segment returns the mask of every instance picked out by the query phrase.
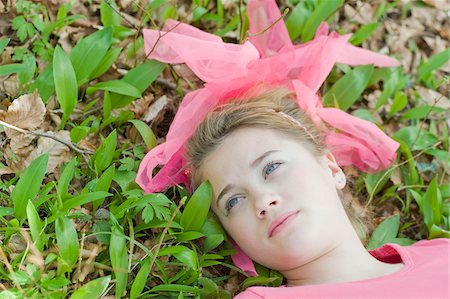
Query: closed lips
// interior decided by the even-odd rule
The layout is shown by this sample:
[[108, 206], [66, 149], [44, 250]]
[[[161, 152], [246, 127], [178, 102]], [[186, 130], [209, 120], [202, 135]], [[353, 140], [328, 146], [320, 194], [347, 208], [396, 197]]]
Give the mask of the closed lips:
[[283, 224], [287, 224], [287, 221], [289, 221], [296, 217], [299, 212], [300, 211], [292, 211], [294, 212], [289, 212], [282, 215], [273, 221], [271, 223], [268, 229], [268, 236], [269, 238], [273, 236], [274, 234], [278, 232]]

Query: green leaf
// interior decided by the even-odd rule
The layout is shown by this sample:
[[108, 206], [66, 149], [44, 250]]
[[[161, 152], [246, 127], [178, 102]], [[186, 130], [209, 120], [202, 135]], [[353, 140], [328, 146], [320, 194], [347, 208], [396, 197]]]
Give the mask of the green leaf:
[[67, 163], [58, 181], [58, 184], [56, 189], [59, 196], [62, 198], [66, 195], [68, 191], [68, 187], [75, 174], [75, 169], [77, 165], [77, 161], [74, 157], [69, 163]]
[[372, 235], [367, 249], [370, 250], [377, 248], [391, 241], [396, 238], [399, 229], [400, 223], [400, 215], [395, 215], [388, 218], [383, 221], [375, 230]]
[[157, 141], [155, 136], [154, 134], [148, 125], [142, 121], [138, 120], [130, 120], [129, 122], [133, 123], [133, 124], [139, 132], [143, 139], [146, 145], [149, 150], [153, 148], [157, 145]]
[[91, 80], [99, 77], [109, 69], [116, 60], [118, 57], [122, 49], [120, 48], [110, 48], [106, 53], [95, 69], [92, 71], [88, 78], [89, 82]]
[[115, 129], [110, 134], [102, 143], [93, 156], [94, 160], [94, 165], [97, 175], [101, 173], [105, 169], [111, 165], [114, 156], [115, 150], [117, 143], [117, 134]]
[[106, 277], [101, 277], [91, 281], [84, 285], [80, 288], [75, 291], [70, 298], [71, 299], [83, 299], [87, 298], [92, 299], [97, 299], [101, 297], [101, 296], [106, 290], [111, 280], [111, 276], [104, 276]]
[[70, 137], [72, 141], [72, 142], [77, 143], [79, 142], [88, 135], [90, 131], [90, 127], [86, 126], [77, 126], [73, 128], [72, 128], [70, 132]]
[[423, 211], [424, 221], [430, 231], [432, 227], [434, 225], [440, 226], [442, 215], [443, 210], [442, 197], [439, 189], [437, 183], [437, 177], [435, 176], [429, 185], [425, 194], [422, 198], [423, 207]]
[[[107, 192], [109, 189], [111, 185], [115, 172], [115, 165], [113, 164], [108, 167], [103, 173], [98, 180], [95, 187], [95, 191], [102, 191]], [[94, 202], [94, 210], [98, 210], [96, 209], [104, 202], [104, 198], [103, 198]]]
[[40, 218], [32, 202], [28, 201], [27, 207], [26, 209], [28, 221], [28, 223], [33, 241], [35, 244], [37, 249], [41, 252], [42, 252], [44, 247], [43, 236], [41, 236], [43, 226]]
[[306, 42], [312, 39], [316, 30], [321, 22], [325, 20], [333, 13], [343, 4], [343, 0], [329, 0], [327, 1], [321, 1], [318, 5], [314, 10], [311, 15], [308, 19], [303, 29], [302, 36], [302, 42]]
[[48, 154], [44, 154], [35, 159], [20, 177], [15, 187], [11, 193], [11, 198], [14, 204], [15, 216], [16, 218], [23, 219], [26, 215], [26, 210], [27, 204], [29, 200], [33, 200], [38, 193], [46, 171], [48, 160]]
[[308, 6], [308, 2], [302, 1], [297, 4], [289, 15], [286, 20], [286, 27], [289, 33], [290, 39], [294, 40], [299, 37], [302, 32], [304, 26], [310, 15], [312, 11]]
[[117, 11], [119, 10], [114, 0], [110, 0], [106, 1], [101, 1], [100, 10], [100, 18], [103, 25], [104, 26], [116, 26], [120, 25], [121, 20], [121, 16], [119, 15]]
[[134, 281], [131, 287], [130, 296], [131, 299], [133, 299], [139, 296], [142, 292], [144, 288], [148, 278], [150, 271], [150, 259], [148, 256], [146, 259], [141, 262], [141, 267], [138, 273], [134, 279]]
[[58, 251], [62, 259], [70, 266], [72, 266], [77, 263], [79, 256], [79, 246], [77, 233], [74, 226], [73, 222], [65, 216], [57, 218], [55, 225], [56, 238], [59, 250]]
[[423, 63], [419, 66], [418, 71], [419, 79], [423, 81], [425, 78], [429, 76], [432, 72], [440, 67], [450, 60], [450, 48], [447, 49], [430, 57], [427, 62]]
[[186, 231], [192, 230], [195, 231], [200, 231], [207, 217], [209, 209], [211, 204], [212, 198], [212, 191], [211, 184], [206, 181], [199, 186], [190, 199], [188, 203], [187, 203], [181, 216], [180, 222]]
[[276, 282], [276, 281], [282, 279], [279, 277], [269, 277], [261, 276], [262, 275], [255, 277], [250, 277], [246, 278], [242, 284], [242, 289], [245, 289], [252, 286], [268, 286], [272, 283]]
[[53, 62], [53, 74], [57, 99], [64, 113], [66, 118], [68, 118], [72, 112], [75, 107], [77, 102], [78, 92], [78, 87], [75, 72], [71, 62], [64, 51], [58, 46], [57, 46], [54, 53]]
[[53, 65], [51, 62], [45, 69], [43, 72], [41, 72], [35, 80], [35, 82], [31, 85], [30, 89], [33, 90], [37, 88], [40, 95], [44, 103], [48, 103], [47, 102], [55, 90], [55, 84], [53, 76]]
[[365, 65], [356, 67], [338, 80], [327, 92], [324, 97], [324, 105], [329, 106], [334, 106], [334, 103], [337, 103], [338, 107], [344, 111], [351, 107], [354, 102], [359, 98], [366, 87], [371, 77], [373, 70], [373, 65]]
[[403, 113], [402, 119], [410, 120], [413, 119], [421, 119], [426, 117], [430, 115], [431, 113], [436, 112], [436, 113], [449, 111], [446, 109], [441, 107], [426, 105], [423, 106], [415, 107], [409, 110], [404, 114]]
[[418, 127], [412, 126], [402, 128], [395, 133], [394, 137], [401, 140], [413, 151], [422, 150], [426, 148], [431, 146], [437, 142], [438, 142], [438, 138], [436, 136], [422, 128], [422, 130]]
[[192, 269], [196, 270], [198, 267], [198, 263], [197, 254], [192, 250], [184, 246], [180, 245], [175, 245], [177, 246], [172, 246], [162, 249], [158, 252], [158, 256], [172, 255], [178, 260], [185, 265]]
[[[140, 93], [144, 92], [153, 81], [156, 80], [167, 64], [165, 64], [155, 60], [148, 60], [143, 64], [138, 66], [130, 70], [122, 79], [122, 81], [128, 83], [136, 88]], [[111, 94], [111, 104], [112, 108], [117, 108], [124, 107], [136, 98], [136, 97], [119, 94]]]
[[111, 27], [107, 27], [94, 33], [85, 38], [80, 40], [72, 50], [70, 58], [74, 67], [78, 86], [87, 82], [90, 76], [101, 62], [112, 43], [112, 33], [113, 31]]
[[12, 64], [8, 64], [0, 66], [0, 76], [7, 76], [11, 74], [26, 71], [26, 66], [22, 63], [14, 63]]
[[388, 116], [391, 117], [396, 113], [402, 110], [407, 105], [408, 101], [407, 97], [403, 92], [399, 91], [398, 91], [395, 96], [392, 105], [390, 106], [390, 110]]
[[18, 72], [18, 80], [20, 84], [25, 84], [32, 80], [34, 76], [36, 69], [36, 61], [34, 56], [32, 55], [26, 55], [23, 60], [24, 69], [20, 72]]
[[365, 40], [374, 32], [378, 29], [380, 23], [377, 22], [373, 23], [366, 24], [362, 26], [353, 34], [352, 35], [349, 41], [350, 43], [354, 45], [358, 45], [362, 43]]
[[0, 40], [0, 54], [1, 54], [9, 43], [10, 39], [11, 38], [3, 38], [1, 39]]
[[120, 80], [110, 80], [112, 81], [102, 82], [98, 83], [91, 87], [87, 88], [87, 94], [91, 94], [97, 90], [105, 90], [137, 98], [141, 96], [141, 94], [137, 88], [130, 84]]
[[121, 298], [126, 288], [128, 279], [128, 256], [126, 244], [126, 240], [123, 234], [120, 229], [114, 226], [112, 232], [110, 243], [109, 251], [111, 263], [114, 273], [116, 281], [116, 298]]

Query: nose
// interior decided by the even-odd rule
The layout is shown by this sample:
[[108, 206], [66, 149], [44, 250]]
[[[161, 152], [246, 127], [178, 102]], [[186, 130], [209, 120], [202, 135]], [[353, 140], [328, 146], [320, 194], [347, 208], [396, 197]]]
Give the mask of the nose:
[[262, 195], [258, 198], [256, 198], [255, 203], [255, 208], [257, 217], [261, 219], [264, 219], [270, 211], [277, 208], [280, 204], [280, 197], [272, 194], [265, 194], [267, 195]]

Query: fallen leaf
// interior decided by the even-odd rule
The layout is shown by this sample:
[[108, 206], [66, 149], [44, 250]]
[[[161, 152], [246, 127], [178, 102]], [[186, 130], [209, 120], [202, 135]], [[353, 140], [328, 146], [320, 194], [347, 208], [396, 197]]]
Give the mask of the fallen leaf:
[[166, 106], [170, 101], [165, 94], [159, 98], [150, 106], [146, 112], [143, 117], [144, 122], [150, 122], [154, 119], [163, 111]]
[[[56, 167], [65, 162], [69, 161], [71, 157], [70, 153], [70, 149], [65, 145], [53, 139], [46, 137], [39, 137], [37, 147], [33, 150], [28, 158], [23, 163], [26, 168], [34, 159], [35, 159], [43, 154], [48, 153], [49, 157], [46, 173], [52, 173], [55, 171]], [[58, 139], [70, 143], [70, 131], [60, 131], [56, 133], [52, 132], [47, 132], [47, 134], [50, 134], [56, 137]]]
[[[44, 105], [42, 101], [37, 92], [31, 94], [26, 94], [16, 99], [9, 107], [7, 112], [3, 114], [3, 121], [7, 123], [15, 126], [22, 129], [29, 130], [35, 130], [43, 123], [45, 115], [46, 110]], [[5, 132], [8, 138], [13, 138], [22, 133], [12, 129], [5, 127]]]

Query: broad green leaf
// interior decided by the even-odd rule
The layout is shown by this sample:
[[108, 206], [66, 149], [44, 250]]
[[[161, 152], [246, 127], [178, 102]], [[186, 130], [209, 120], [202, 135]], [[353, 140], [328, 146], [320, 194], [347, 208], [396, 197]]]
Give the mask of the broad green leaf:
[[130, 96], [137, 98], [141, 96], [141, 94], [137, 88], [130, 84], [120, 80], [112, 80], [110, 81], [102, 82], [95, 84], [97, 85], [92, 86], [87, 89], [87, 94], [91, 94], [97, 90], [105, 90], [125, 95]]
[[94, 166], [97, 174], [99, 174], [105, 169], [111, 165], [114, 155], [117, 142], [117, 134], [115, 129], [110, 134], [102, 143], [93, 156], [94, 160]]
[[90, 131], [90, 127], [84, 126], [77, 126], [73, 128], [72, 128], [70, 132], [70, 137], [72, 141], [72, 142], [77, 143], [79, 142], [88, 135]]
[[402, 128], [395, 133], [394, 137], [403, 141], [408, 146], [411, 151], [422, 150], [425, 148], [429, 147], [438, 142], [438, 138], [434, 135], [425, 129], [413, 126], [411, 126]]
[[426, 105], [423, 106], [421, 106], [415, 107], [409, 110], [404, 114], [403, 114], [402, 118], [407, 120], [416, 119], [421, 119], [426, 117], [430, 115], [430, 113], [436, 112], [434, 113], [444, 112], [449, 111], [446, 109], [441, 107]]
[[77, 81], [74, 69], [70, 60], [64, 51], [58, 45], [55, 49], [53, 60], [53, 74], [57, 99], [64, 113], [66, 118], [68, 118], [72, 112], [76, 105], [78, 96], [78, 88]]
[[33, 90], [37, 88], [39, 93], [44, 103], [48, 103], [47, 102], [52, 94], [54, 93], [55, 89], [55, 82], [53, 76], [53, 65], [51, 62], [45, 69], [43, 72], [41, 72], [35, 80], [35, 82], [31, 85], [30, 90]]
[[77, 162], [76, 158], [73, 158], [70, 162], [66, 164], [64, 169], [58, 181], [58, 184], [56, 189], [59, 196], [62, 198], [67, 194], [69, 185], [74, 176], [75, 172], [75, 167], [77, 166]]
[[[115, 173], [115, 165], [113, 164], [108, 167], [102, 174], [98, 180], [95, 187], [95, 191], [102, 191], [106, 192], [110, 189], [111, 183]], [[103, 198], [94, 202], [94, 210], [98, 210], [96, 209], [103, 203], [104, 199], [105, 198]]]
[[442, 205], [442, 199], [440, 191], [437, 185], [437, 177], [434, 178], [429, 185], [425, 194], [422, 198], [423, 205], [423, 209], [424, 221], [430, 231], [433, 225], [438, 226], [441, 222], [443, 206]]
[[330, 0], [326, 1], [321, 1], [318, 5], [314, 10], [308, 19], [303, 29], [302, 36], [302, 42], [306, 42], [312, 39], [320, 23], [325, 20], [341, 6], [342, 6], [343, 2], [342, 0]]
[[[144, 63], [130, 70], [122, 79], [122, 81], [128, 83], [133, 86], [138, 90], [140, 94], [145, 91], [154, 80], [156, 80], [167, 64], [165, 64], [155, 60], [148, 60]], [[124, 107], [136, 98], [132, 96], [128, 96], [122, 93], [116, 92], [118, 94], [111, 94], [111, 108], [117, 108]]]
[[18, 72], [18, 80], [20, 84], [24, 84], [28, 83], [33, 79], [36, 69], [36, 60], [34, 56], [35, 55], [26, 55], [23, 60], [24, 70]]
[[367, 174], [364, 178], [365, 185], [368, 193], [374, 195], [381, 191], [381, 190], [389, 178], [389, 175], [383, 175], [387, 172], [385, 171], [375, 173], [371, 174]]
[[20, 177], [16, 185], [11, 193], [11, 198], [14, 204], [15, 216], [16, 218], [23, 219], [26, 215], [26, 208], [29, 200], [33, 200], [38, 193], [46, 171], [48, 160], [48, 154], [45, 154], [35, 159]]
[[344, 111], [351, 107], [354, 102], [359, 98], [366, 87], [371, 77], [373, 70], [373, 65], [365, 65], [356, 67], [338, 80], [327, 92], [324, 97], [324, 105], [329, 106], [334, 106], [335, 103], [337, 103], [338, 107]]
[[111, 263], [114, 273], [116, 281], [116, 298], [121, 298], [126, 288], [128, 279], [128, 254], [126, 244], [126, 240], [122, 232], [117, 227], [113, 227], [112, 235], [111, 235], [109, 251]]
[[57, 218], [55, 224], [55, 229], [57, 244], [59, 249], [58, 251], [62, 259], [70, 266], [72, 266], [77, 263], [79, 256], [79, 245], [77, 233], [74, 226], [73, 222], [65, 216]]
[[0, 76], [7, 76], [11, 74], [16, 73], [22, 72], [26, 70], [26, 66], [22, 63], [14, 63], [12, 64], [1, 65], [0, 68]]
[[112, 196], [112, 194], [106, 192], [98, 191], [99, 192], [94, 192], [82, 194], [71, 198], [64, 201], [62, 209], [49, 217], [47, 222], [50, 223], [54, 221], [59, 217], [65, 215], [71, 209], [78, 206], [81, 206], [88, 203], [110, 196]]
[[146, 145], [149, 150], [153, 148], [157, 145], [157, 141], [155, 136], [154, 134], [148, 125], [142, 121], [138, 120], [130, 120], [129, 122], [133, 123], [133, 124], [139, 132], [143, 139]]
[[107, 27], [94, 33], [85, 38], [81, 39], [72, 50], [70, 58], [74, 67], [78, 86], [87, 82], [90, 75], [98, 66], [104, 57], [112, 43], [112, 27]]
[[144, 288], [148, 278], [150, 271], [150, 259], [148, 256], [146, 259], [141, 262], [141, 267], [138, 273], [134, 279], [134, 281], [131, 287], [130, 296], [133, 299], [139, 296], [142, 292]]
[[95, 69], [92, 71], [87, 80], [91, 80], [99, 77], [109, 69], [116, 60], [118, 57], [122, 49], [120, 48], [110, 48], [106, 53]]
[[39, 215], [36, 210], [35, 207], [31, 201], [28, 201], [27, 207], [26, 209], [27, 213], [28, 223], [33, 241], [35, 244], [37, 249], [41, 252], [42, 252], [44, 247], [43, 236], [41, 235], [43, 226], [40, 218]]
[[286, 26], [291, 40], [294, 40], [299, 37], [302, 32], [303, 28], [311, 13], [311, 9], [308, 6], [308, 2], [302, 1], [297, 4], [289, 15], [286, 20]]
[[118, 13], [119, 10], [114, 0], [110, 0], [108, 1], [101, 1], [100, 10], [100, 18], [103, 25], [104, 26], [116, 26], [120, 25], [121, 20], [121, 16]]
[[377, 248], [387, 243], [392, 241], [392, 239], [395, 239], [398, 233], [399, 228], [400, 224], [400, 215], [395, 215], [386, 219], [379, 225], [377, 227], [373, 233], [369, 242], [368, 249], [369, 250]]
[[450, 231], [448, 230], [446, 230], [438, 226], [433, 224], [430, 230], [430, 234], [429, 238], [431, 239], [438, 238], [445, 238], [449, 239], [450, 237]]
[[396, 113], [402, 110], [407, 105], [408, 101], [407, 97], [403, 92], [399, 91], [398, 91], [395, 96], [392, 105], [390, 106], [390, 110], [388, 116], [391, 117]]
[[259, 276], [246, 278], [242, 284], [242, 289], [245, 289], [252, 286], [268, 286], [272, 283], [276, 282], [276, 281], [282, 279], [279, 277], [269, 277], [261, 276], [262, 275]]
[[8, 44], [10, 40], [10, 38], [3, 38], [1, 39], [0, 40], [0, 54], [2, 53]]
[[195, 295], [199, 293], [199, 291], [198, 287], [188, 286], [189, 285], [171, 284], [162, 284], [154, 287], [150, 290], [150, 293], [159, 292], [177, 292], [190, 293]]
[[181, 216], [180, 222], [186, 231], [200, 231], [205, 222], [211, 204], [212, 198], [212, 191], [211, 184], [206, 181], [199, 186], [192, 196], [189, 201], [186, 205]]
[[450, 48], [447, 49], [430, 57], [427, 62], [423, 63], [419, 66], [418, 71], [419, 79], [422, 80], [426, 78], [427, 76], [431, 74], [431, 72], [437, 69], [443, 65], [448, 61], [450, 60]]
[[87, 283], [80, 288], [75, 291], [70, 298], [71, 299], [83, 299], [87, 298], [92, 299], [97, 299], [101, 297], [101, 296], [106, 290], [111, 280], [111, 276], [104, 276], [106, 277], [101, 277], [91, 281]]
[[362, 26], [353, 34], [352, 35], [349, 41], [351, 43], [354, 45], [358, 45], [362, 43], [365, 40], [374, 32], [378, 29], [380, 23], [377, 22], [373, 23], [366, 24]]
[[187, 231], [189, 232], [184, 232], [176, 235], [176, 240], [179, 241], [191, 241], [205, 236], [202, 233], [194, 231]]

